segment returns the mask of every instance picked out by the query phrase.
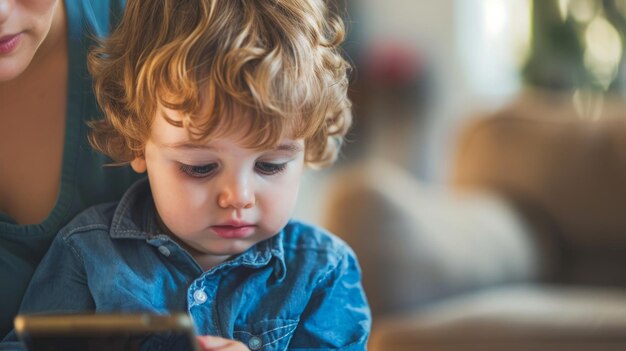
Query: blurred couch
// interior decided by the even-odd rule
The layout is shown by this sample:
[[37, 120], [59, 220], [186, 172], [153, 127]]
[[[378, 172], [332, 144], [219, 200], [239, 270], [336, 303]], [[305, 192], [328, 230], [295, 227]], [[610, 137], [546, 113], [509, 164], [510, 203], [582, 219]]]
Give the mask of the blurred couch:
[[370, 349], [391, 351], [420, 350], [626, 350], [626, 106], [619, 100], [605, 100], [593, 110], [585, 106], [574, 108], [570, 98], [528, 93], [498, 113], [473, 119], [463, 128], [458, 140], [449, 183], [443, 186], [423, 185], [399, 165], [380, 159], [368, 159], [345, 167], [334, 180], [326, 208], [325, 225], [347, 241], [357, 253], [363, 270], [363, 282], [374, 318]]

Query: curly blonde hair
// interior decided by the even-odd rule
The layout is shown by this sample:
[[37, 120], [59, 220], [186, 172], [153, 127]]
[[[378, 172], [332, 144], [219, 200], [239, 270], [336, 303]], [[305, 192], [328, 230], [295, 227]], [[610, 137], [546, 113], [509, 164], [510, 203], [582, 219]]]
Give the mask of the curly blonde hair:
[[331, 14], [323, 0], [129, 0], [119, 27], [90, 54], [89, 63], [97, 99], [105, 115], [104, 119], [91, 122], [92, 131], [90, 140], [94, 148], [123, 164], [141, 156], [159, 105], [181, 112], [184, 117], [182, 122], [166, 118], [171, 125], [186, 128], [192, 141], [201, 142], [224, 131], [247, 128], [246, 147], [269, 148], [276, 146], [288, 130], [294, 138], [303, 138], [305, 142], [305, 161], [310, 166], [322, 166], [334, 162], [344, 136], [351, 123], [351, 104], [347, 96], [349, 65], [338, 51], [345, 34], [342, 18]]

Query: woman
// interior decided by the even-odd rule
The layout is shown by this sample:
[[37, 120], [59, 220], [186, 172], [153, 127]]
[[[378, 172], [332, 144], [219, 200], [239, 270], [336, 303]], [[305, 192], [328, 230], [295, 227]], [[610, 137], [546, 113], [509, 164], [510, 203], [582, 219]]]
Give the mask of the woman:
[[87, 52], [96, 38], [106, 36], [121, 13], [123, 7], [122, 0], [72, 0], [65, 3], [60, 0], [0, 0], [0, 340], [12, 327], [12, 322], [32, 273], [48, 247], [53, 237], [77, 212], [93, 204], [116, 200], [136, 178], [128, 167], [104, 168], [110, 160], [92, 151], [86, 137], [88, 130], [85, 121], [101, 117], [94, 98], [86, 64]]

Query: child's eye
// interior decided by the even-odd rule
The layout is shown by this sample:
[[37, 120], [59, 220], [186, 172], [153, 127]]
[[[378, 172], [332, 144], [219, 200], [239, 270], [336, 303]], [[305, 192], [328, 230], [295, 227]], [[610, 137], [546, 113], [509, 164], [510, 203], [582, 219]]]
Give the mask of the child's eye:
[[180, 170], [187, 175], [193, 177], [197, 178], [201, 178], [206, 177], [210, 175], [217, 169], [218, 165], [217, 163], [213, 163], [209, 164], [196, 166], [183, 164], [180, 165]]
[[265, 162], [256, 162], [255, 167], [258, 172], [265, 175], [273, 175], [281, 172], [285, 170], [287, 163], [278, 163], [280, 164]]

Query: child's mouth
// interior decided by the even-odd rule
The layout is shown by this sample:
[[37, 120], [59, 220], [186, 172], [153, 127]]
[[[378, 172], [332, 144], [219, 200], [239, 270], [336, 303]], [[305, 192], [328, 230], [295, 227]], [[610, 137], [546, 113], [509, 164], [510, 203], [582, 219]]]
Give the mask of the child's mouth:
[[228, 225], [218, 225], [214, 226], [211, 226], [211, 228], [219, 237], [227, 239], [238, 239], [245, 238], [250, 236], [254, 233], [255, 229], [255, 225], [244, 225], [240, 226]]

